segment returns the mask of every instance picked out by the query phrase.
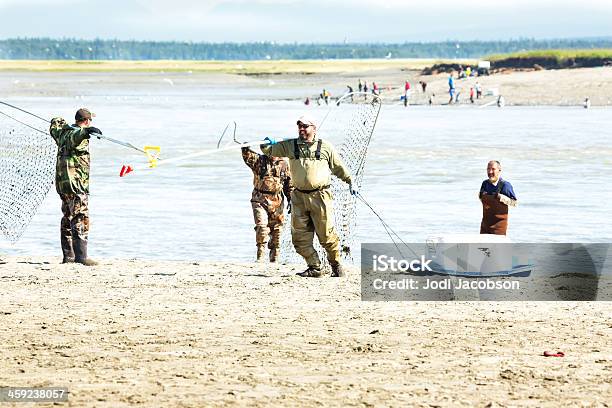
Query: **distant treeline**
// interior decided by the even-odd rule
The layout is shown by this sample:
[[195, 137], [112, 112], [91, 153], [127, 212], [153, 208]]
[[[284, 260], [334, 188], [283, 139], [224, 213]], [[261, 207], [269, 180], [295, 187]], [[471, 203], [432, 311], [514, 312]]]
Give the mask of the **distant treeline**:
[[607, 66], [612, 66], [612, 49], [600, 49], [596, 50], [555, 50], [529, 51], [495, 56], [491, 56], [492, 66], [495, 69], [509, 68], [530, 69], [552, 69], [577, 68]]
[[489, 55], [534, 50], [612, 48], [612, 38], [594, 39], [553, 39], [549, 40], [519, 39], [504, 41], [449, 41], [425, 43], [421, 42], [389, 43], [353, 43], [317, 44], [260, 42], [244, 43], [168, 42], [140, 41], [56, 39], [44, 38], [18, 38], [12, 39], [0, 40], [0, 59], [65, 60], [226, 60], [305, 59], [400, 58], [477, 58]]
[[[612, 49], [571, 50], [565, 49], [563, 50], [537, 50], [487, 56], [486, 59], [491, 61], [491, 70], [486, 71], [495, 72], [506, 69], [516, 69], [527, 70], [581, 68], [591, 67], [612, 66]], [[447, 73], [460, 71], [464, 68], [461, 64], [455, 63], [443, 62], [423, 69], [421, 75], [431, 75], [443, 72]]]

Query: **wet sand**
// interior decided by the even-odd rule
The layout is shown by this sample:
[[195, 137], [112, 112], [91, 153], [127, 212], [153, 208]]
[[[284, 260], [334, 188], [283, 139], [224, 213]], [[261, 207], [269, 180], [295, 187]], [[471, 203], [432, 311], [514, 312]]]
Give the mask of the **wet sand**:
[[[350, 269], [348, 279], [304, 279], [293, 276], [301, 267], [227, 263], [159, 262], [136, 260], [103, 260], [99, 266], [58, 265], [58, 258], [20, 258], [0, 256], [0, 279], [3, 294], [0, 298], [1, 386], [67, 386], [71, 392], [68, 406], [124, 407], [136, 405], [174, 407], [201, 406], [521, 406], [607, 406], [612, 398], [612, 302], [361, 302], [358, 269]], [[542, 357], [544, 350], [565, 352], [565, 358]]]
[[[174, 95], [181, 92], [202, 93], [203, 98], [215, 98], [210, 88], [249, 89], [255, 91], [240, 93], [240, 98], [271, 98], [266, 89], [284, 89], [283, 97], [292, 100], [303, 100], [308, 96], [314, 100], [325, 87], [335, 98], [345, 93], [349, 84], [356, 92], [359, 79], [367, 81], [370, 87], [373, 80], [379, 84], [383, 100], [388, 103], [399, 103], [399, 98], [404, 92], [404, 80], [410, 80], [412, 87], [411, 104], [427, 104], [431, 94], [435, 94], [434, 105], [448, 103], [448, 75], [421, 76], [418, 69], [384, 68], [378, 69], [361, 69], [348, 71], [305, 73], [248, 74], [180, 72], [53, 72], [0, 71], [0, 92], [5, 98], [34, 96], [65, 97], [75, 97], [107, 95], [130, 95], [153, 96]], [[484, 91], [496, 89], [504, 96], [507, 105], [552, 106], [572, 106], [581, 105], [586, 97], [590, 98], [592, 106], [612, 106], [612, 67], [530, 71], [516, 71], [475, 78], [456, 80], [455, 85], [460, 94], [460, 105], [469, 106], [469, 92], [478, 80]], [[491, 96], [476, 101], [475, 105], [483, 105], [497, 99]], [[418, 82], [422, 80], [429, 84], [424, 94]]]

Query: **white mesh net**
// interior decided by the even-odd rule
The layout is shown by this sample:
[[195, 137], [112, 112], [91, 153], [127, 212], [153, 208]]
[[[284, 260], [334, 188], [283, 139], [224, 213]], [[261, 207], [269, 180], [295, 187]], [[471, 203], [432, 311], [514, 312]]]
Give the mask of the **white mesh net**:
[[[381, 106], [381, 99], [370, 94], [366, 102], [361, 94], [355, 93], [354, 103], [349, 96], [344, 98], [340, 101], [345, 102], [332, 109], [320, 127], [318, 136], [324, 139], [341, 142], [335, 146], [345, 165], [352, 176], [353, 185], [360, 189], [365, 167], [368, 149], [373, 133]], [[332, 176], [331, 188], [334, 199], [334, 220], [336, 229], [340, 239], [340, 246], [343, 260], [353, 262], [355, 218], [355, 197], [350, 194], [348, 187], [344, 182]], [[290, 214], [286, 215], [286, 221], [281, 240], [281, 262], [286, 263], [300, 263], [304, 260], [295, 252], [291, 241]], [[315, 236], [315, 246], [324, 267], [328, 266], [327, 255]]]
[[0, 119], [0, 231], [8, 240], [14, 243], [20, 238], [48, 192], [53, 182], [55, 171], [55, 165], [57, 148], [53, 140], [49, 135], [19, 123], [2, 113]]

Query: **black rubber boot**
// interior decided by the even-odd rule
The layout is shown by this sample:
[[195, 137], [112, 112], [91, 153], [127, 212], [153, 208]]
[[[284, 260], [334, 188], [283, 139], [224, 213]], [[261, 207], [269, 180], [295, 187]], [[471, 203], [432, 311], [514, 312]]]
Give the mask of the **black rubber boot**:
[[338, 262], [334, 263], [330, 263], [332, 270], [331, 277], [344, 277], [345, 275], [342, 265]]
[[320, 268], [321, 267], [315, 267], [309, 266], [305, 271], [298, 273], [297, 272], [297, 276], [304, 277], [309, 277], [318, 278], [322, 276], [322, 272]]
[[60, 239], [62, 249], [63, 257], [62, 263], [75, 263], [75, 254], [73, 249], [73, 245], [72, 236], [68, 236], [62, 231]]
[[271, 248], [270, 251], [269, 258], [271, 263], [275, 263], [278, 262], [279, 252], [279, 248]]
[[73, 244], [75, 256], [75, 262], [88, 266], [94, 266], [99, 263], [87, 257], [87, 241], [79, 238], [73, 239]]

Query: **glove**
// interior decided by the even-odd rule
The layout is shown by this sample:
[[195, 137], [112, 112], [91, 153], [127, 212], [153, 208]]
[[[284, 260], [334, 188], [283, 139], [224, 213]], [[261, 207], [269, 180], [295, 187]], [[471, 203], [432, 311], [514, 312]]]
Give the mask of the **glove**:
[[349, 190], [350, 194], [354, 196], [358, 194], [358, 190], [355, 188], [354, 188], [352, 184], [349, 184]]
[[[92, 133], [93, 133], [97, 134], [102, 135], [102, 131], [99, 129], [95, 127], [88, 127], [87, 130], [89, 136], [90, 134], [90, 137]], [[98, 138], [99, 140], [99, 137]]]
[[269, 145], [273, 145], [277, 143], [277, 140], [271, 137], [267, 137], [263, 139], [268, 142]]
[[497, 197], [500, 202], [508, 206], [516, 207], [517, 205], [517, 200], [514, 200], [507, 196], [503, 194], [497, 194]]
[[288, 212], [286, 213], [291, 214], [292, 207], [291, 202], [292, 201], [288, 201], [287, 205], [288, 211]]

